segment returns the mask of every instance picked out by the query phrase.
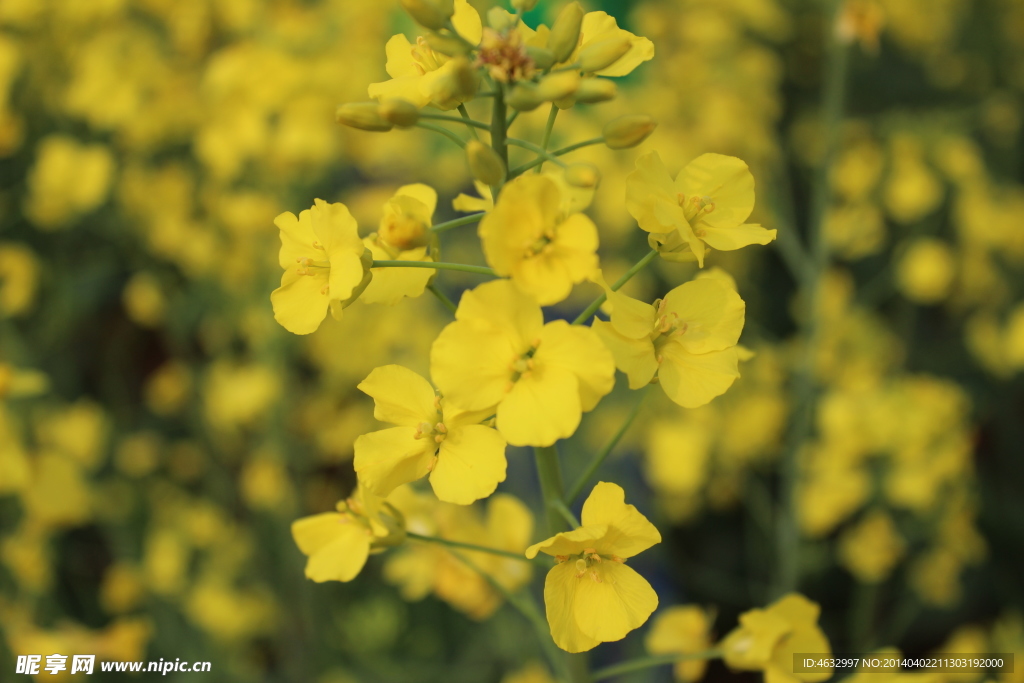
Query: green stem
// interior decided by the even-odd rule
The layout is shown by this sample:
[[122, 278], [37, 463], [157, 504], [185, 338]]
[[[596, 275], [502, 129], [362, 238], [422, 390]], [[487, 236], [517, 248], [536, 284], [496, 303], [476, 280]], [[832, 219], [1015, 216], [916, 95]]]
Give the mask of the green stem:
[[[617, 291], [638, 273], [646, 267], [658, 254], [657, 249], [653, 249], [639, 261], [609, 288], [613, 291]], [[603, 293], [592, 302], [573, 322], [573, 325], [582, 324], [588, 320], [600, 307], [607, 299], [607, 294]]]
[[[542, 142], [542, 148], [546, 153], [549, 148], [550, 140], [558, 113], [559, 113], [559, 108], [554, 104], [552, 104], [548, 116]], [[536, 173], [541, 173], [543, 166], [543, 158], [536, 169]]]
[[464, 264], [426, 261], [384, 260], [373, 260], [371, 267], [375, 268], [388, 267], [399, 267], [428, 268], [440, 270], [448, 270], [488, 275], [497, 277], [497, 274], [490, 267], [468, 265]]
[[880, 588], [879, 583], [865, 583], [858, 581], [857, 586], [853, 593], [853, 600], [848, 614], [849, 622], [849, 633], [848, 642], [853, 652], [868, 652], [872, 650], [873, 646], [871, 635], [874, 631]]
[[524, 554], [457, 541], [434, 536], [423, 535], [411, 532], [405, 532], [408, 538], [424, 542], [428, 542], [446, 546], [470, 551], [487, 553], [518, 560], [529, 563], [538, 563], [548, 567], [550, 565], [546, 562], [527, 559]]
[[446, 295], [437, 288], [435, 284], [431, 283], [426, 288], [453, 314], [455, 314], [457, 310], [457, 305]]
[[454, 133], [446, 128], [421, 121], [420, 121], [415, 124], [420, 128], [438, 133], [448, 138], [461, 148], [465, 148], [466, 142]]
[[[495, 94], [492, 109], [492, 117], [490, 129], [491, 135], [491, 146], [496, 151], [503, 162], [506, 168], [508, 168], [508, 153], [506, 141], [507, 129], [506, 119], [507, 109], [504, 97], [504, 91], [500, 84], [496, 84]], [[497, 198], [497, 192], [493, 197]]]
[[592, 479], [603, 463], [630, 427], [638, 415], [650, 385], [642, 389], [640, 395], [625, 422], [602, 450], [595, 455], [585, 470], [576, 481], [565, 497], [565, 501], [570, 504], [580, 496], [587, 485]]
[[714, 659], [720, 657], [723, 653], [718, 649], [712, 649], [695, 653], [681, 653], [649, 656], [631, 660], [599, 669], [592, 674], [592, 680], [596, 682], [624, 674], [664, 665], [685, 661]]
[[559, 514], [570, 526], [573, 530], [581, 526], [580, 522], [566, 504], [566, 503], [559, 499], [558, 499], [551, 502], [551, 504]]
[[[604, 137], [599, 137], [576, 143], [548, 153], [556, 157], [559, 157], [581, 148], [597, 144], [604, 144]], [[509, 177], [515, 177], [543, 163], [546, 159], [540, 157], [521, 166], [517, 167], [510, 172]]]
[[507, 138], [507, 144], [512, 145], [526, 149], [535, 153], [539, 156], [541, 163], [545, 160], [551, 161], [563, 167], [568, 165], [554, 154], [553, 154], [544, 149], [540, 146], [528, 141], [515, 138]]
[[458, 117], [442, 114], [436, 114], [420, 113], [419, 118], [433, 120], [450, 122], [454, 123], [465, 124], [476, 137], [475, 129], [489, 130], [488, 124], [471, 119], [464, 105], [459, 105], [458, 109], [462, 116]]
[[433, 232], [441, 232], [458, 227], [476, 222], [482, 219], [486, 214], [486, 212], [479, 212], [437, 224], [429, 228]]
[[830, 49], [824, 77], [823, 127], [825, 131], [825, 152], [816, 174], [816, 181], [812, 198], [808, 239], [810, 256], [803, 291], [804, 312], [801, 324], [804, 343], [799, 367], [793, 381], [794, 409], [780, 465], [780, 503], [777, 517], [776, 538], [776, 570], [775, 593], [781, 595], [797, 589], [800, 578], [800, 541], [798, 519], [798, 481], [800, 474], [799, 456], [804, 445], [812, 433], [818, 389], [815, 377], [815, 363], [820, 340], [821, 326], [818, 314], [820, 308], [821, 282], [828, 265], [827, 245], [823, 235], [824, 216], [831, 199], [829, 172], [836, 153], [844, 107], [848, 54], [847, 46], [837, 39], [834, 31], [835, 21], [840, 4], [839, 0], [833, 0], [826, 27]]
[[534, 448], [535, 459], [548, 525], [548, 534], [553, 535], [565, 529], [562, 516], [556, 506], [556, 501], [561, 503], [563, 487], [562, 476], [557, 447], [553, 445], [551, 446]]
[[519, 116], [521, 111], [516, 110], [511, 114], [509, 115], [506, 121], [506, 130], [510, 129], [512, 125]]

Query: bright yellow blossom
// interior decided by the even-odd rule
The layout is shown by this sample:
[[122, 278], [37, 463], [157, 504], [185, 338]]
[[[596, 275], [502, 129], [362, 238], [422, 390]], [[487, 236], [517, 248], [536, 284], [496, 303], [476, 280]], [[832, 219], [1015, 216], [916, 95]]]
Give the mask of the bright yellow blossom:
[[337, 512], [325, 512], [296, 520], [291, 527], [293, 538], [303, 554], [308, 556], [305, 572], [306, 577], [318, 583], [333, 580], [349, 582], [359, 574], [372, 550], [393, 545], [401, 536], [401, 515], [381, 497], [374, 495], [360, 485], [352, 497], [337, 504]]
[[[673, 606], [658, 613], [646, 638], [645, 645], [648, 652], [655, 655], [680, 653], [691, 654], [710, 649], [710, 640], [709, 635], [714, 617], [698, 605]], [[675, 680], [685, 682], [697, 681], [702, 678], [707, 666], [707, 661], [702, 659], [694, 659], [686, 661], [679, 661], [674, 666]]]
[[764, 672], [766, 681], [773, 683], [817, 683], [831, 677], [833, 669], [804, 673], [793, 673], [793, 653], [816, 653], [827, 658], [831, 650], [828, 640], [817, 624], [820, 607], [800, 594], [789, 593], [764, 609], [754, 609], [739, 615], [739, 626], [729, 633], [720, 644], [726, 664], [733, 669]]
[[493, 428], [479, 424], [489, 414], [461, 411], [447, 405], [426, 380], [411, 370], [396, 364], [375, 368], [357, 387], [375, 399], [375, 418], [399, 426], [359, 436], [355, 443], [354, 467], [362, 483], [372, 492], [385, 496], [397, 487], [430, 474], [430, 481], [436, 495], [442, 501], [465, 505], [490, 495], [506, 476], [505, 439]]
[[700, 277], [671, 290], [662, 300], [649, 305], [621, 293], [608, 291], [612, 309], [610, 321], [595, 320], [592, 326], [615, 356], [616, 366], [628, 375], [630, 388], [636, 389], [648, 384], [656, 375], [664, 391], [673, 401], [686, 408], [693, 408], [706, 404], [726, 391], [738, 376], [739, 347], [737, 343], [744, 324], [745, 304], [729, 281], [721, 277]]
[[584, 280], [597, 268], [598, 233], [595, 224], [583, 213], [563, 213], [563, 197], [556, 182], [544, 175], [530, 174], [522, 176], [504, 187], [493, 211], [480, 222], [479, 231], [487, 261], [499, 275], [509, 276], [519, 289], [533, 297], [540, 305], [549, 305], [565, 300], [574, 285]]
[[581, 652], [591, 649], [600, 643], [620, 640], [644, 623], [657, 607], [658, 597], [647, 581], [625, 564], [625, 560], [660, 542], [660, 533], [634, 506], [625, 504], [623, 488], [613, 483], [599, 482], [583, 505], [582, 526], [576, 530], [560, 533], [527, 549], [526, 556], [532, 559], [540, 552], [553, 556], [558, 562], [546, 576], [544, 595], [548, 621], [554, 641], [561, 648], [570, 652]]
[[281, 213], [275, 220], [282, 243], [279, 255], [279, 265], [285, 269], [280, 286], [271, 295], [276, 320], [289, 331], [298, 334], [309, 334], [318, 328], [329, 308], [336, 318], [340, 318], [341, 310], [350, 298], [369, 282], [368, 268], [371, 257], [358, 236], [356, 222], [345, 205], [339, 203], [329, 204], [317, 198], [313, 207], [300, 213], [298, 219], [290, 212]]
[[496, 427], [512, 445], [546, 446], [574, 434], [584, 412], [592, 410], [603, 396], [610, 392], [614, 384], [614, 359], [592, 330], [557, 320], [545, 325], [540, 307], [509, 280], [494, 280], [464, 293], [456, 313], [456, 321], [445, 327], [431, 347], [432, 376], [446, 399], [464, 410], [495, 411], [497, 418]]
[[656, 236], [676, 232], [702, 267], [707, 246], [717, 250], [729, 251], [753, 244], [767, 244], [775, 239], [776, 231], [745, 222], [754, 207], [754, 180], [746, 164], [741, 159], [715, 154], [704, 154], [690, 162], [673, 181], [657, 152], [651, 152], [636, 160], [636, 169], [627, 178], [626, 207], [642, 229]]
[[[430, 105], [446, 110], [456, 108], [462, 101], [458, 93], [452, 91], [456, 61], [432, 49], [422, 36], [413, 45], [404, 34], [397, 34], [390, 39], [386, 46], [387, 63], [386, 69], [392, 80], [369, 85], [369, 97], [381, 100], [396, 98], [407, 100], [419, 107]], [[459, 35], [474, 45], [480, 44], [483, 32], [482, 22], [478, 13], [466, 0], [455, 0], [452, 21]]]
[[[414, 184], [400, 187], [395, 194], [385, 205], [378, 232], [363, 239], [374, 259], [391, 260], [426, 261], [431, 260], [427, 243], [433, 215], [437, 201], [437, 192], [425, 184]], [[426, 268], [372, 268], [372, 279], [360, 297], [364, 303], [381, 303], [393, 305], [404, 297], [419, 297], [435, 272]]]

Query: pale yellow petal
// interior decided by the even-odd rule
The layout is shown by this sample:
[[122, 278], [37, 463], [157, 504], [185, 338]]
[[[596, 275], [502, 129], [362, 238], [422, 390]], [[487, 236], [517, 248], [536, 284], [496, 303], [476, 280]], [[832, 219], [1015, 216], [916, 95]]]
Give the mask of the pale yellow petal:
[[473, 45], [477, 45], [481, 41], [483, 28], [482, 21], [478, 12], [469, 4], [468, 0], [454, 0], [455, 12], [452, 18], [452, 22], [459, 34]]
[[426, 476], [429, 471], [437, 446], [432, 437], [415, 438], [416, 427], [401, 426], [361, 435], [355, 440], [353, 465], [361, 483], [368, 491], [382, 497], [386, 496], [398, 487]]
[[444, 502], [466, 505], [491, 495], [506, 475], [505, 440], [495, 429], [479, 425], [470, 425], [450, 430], [440, 447], [437, 463], [430, 475], [430, 482], [437, 497]]
[[519, 379], [498, 406], [496, 425], [512, 446], [550, 446], [558, 440], [572, 436], [579, 424], [581, 417], [579, 382], [574, 374], [565, 368], [537, 363], [535, 369]]
[[308, 560], [305, 569], [306, 577], [318, 583], [333, 580], [345, 582], [350, 581], [357, 576], [365, 564], [369, 553], [371, 537], [368, 531], [361, 525], [349, 519], [341, 525], [334, 539], [311, 555]]
[[604, 525], [608, 527], [608, 533], [600, 542], [599, 552], [617, 555], [623, 558], [631, 557], [661, 542], [661, 535], [653, 524], [632, 505], [626, 504], [624, 489], [615, 483], [599, 482], [594, 488], [585, 502], [582, 511], [581, 520], [585, 528]]
[[374, 417], [378, 420], [398, 425], [416, 426], [423, 422], [436, 423], [439, 419], [434, 390], [428, 381], [413, 371], [402, 366], [393, 364], [376, 368], [356, 387], [374, 399]]
[[595, 525], [579, 528], [571, 531], [558, 533], [554, 536], [530, 546], [525, 552], [527, 558], [533, 559], [540, 551], [552, 556], [580, 554], [584, 549], [593, 547], [595, 542], [604, 537], [608, 530], [606, 526]]
[[653, 233], [662, 233], [671, 232], [677, 228], [671, 224], [663, 224], [655, 213], [655, 204], [660, 201], [670, 203], [677, 200], [671, 177], [666, 169], [658, 152], [652, 151], [638, 158], [635, 163], [635, 170], [627, 176], [626, 208], [638, 223], [641, 229]]
[[412, 45], [404, 34], [396, 34], [389, 39], [385, 47], [387, 60], [386, 71], [394, 79], [410, 76], [418, 76], [419, 72], [412, 55]]
[[676, 342], [689, 352], [698, 354], [722, 350], [736, 345], [743, 329], [745, 313], [745, 303], [728, 283], [716, 278], [701, 278], [683, 284], [670, 291], [664, 298], [666, 313], [677, 316], [678, 322], [686, 326], [685, 331], [675, 337]]
[[610, 392], [614, 386], [615, 361], [612, 354], [593, 330], [582, 326], [572, 325], [563, 320], [556, 320], [544, 326], [540, 336], [541, 343], [534, 357], [536, 365], [558, 367], [570, 371], [578, 381], [580, 407], [585, 412], [592, 410], [602, 398]]
[[692, 197], [709, 197], [714, 203], [714, 211], [702, 214], [702, 223], [709, 227], [735, 227], [741, 225], [749, 217], [754, 205], [754, 179], [746, 163], [734, 157], [708, 153], [701, 155], [689, 163], [679, 174], [675, 183], [675, 191], [684, 195], [687, 202]]
[[510, 366], [522, 351], [514, 346], [509, 338], [498, 333], [493, 326], [477, 324], [473, 321], [462, 320], [451, 323], [443, 329], [431, 346], [431, 375], [446, 400], [465, 410], [483, 410], [496, 405], [504, 396], [509, 387], [511, 376]]
[[677, 343], [668, 343], [661, 351], [663, 358], [658, 375], [659, 381], [665, 392], [674, 402], [686, 408], [694, 408], [707, 404], [716, 397], [726, 392], [739, 375], [737, 351], [733, 348], [702, 354], [690, 354]]
[[422, 203], [426, 210], [425, 216], [415, 216], [421, 218], [427, 225], [431, 224], [432, 216], [436, 209], [437, 201], [437, 194], [436, 190], [428, 185], [420, 183], [416, 183], [400, 187], [395, 193], [394, 198], [405, 197], [410, 197]]
[[309, 258], [318, 259], [323, 257], [312, 247], [316, 237], [312, 229], [309, 210], [301, 211], [298, 218], [290, 212], [285, 212], [277, 216], [274, 221], [280, 232], [280, 238], [282, 243], [279, 253], [279, 264], [282, 269], [294, 269], [298, 267], [298, 258]]
[[502, 335], [507, 336], [519, 353], [524, 353], [539, 336], [543, 323], [543, 315], [539, 306], [532, 298], [521, 292], [510, 280], [494, 280], [467, 291], [462, 296], [456, 314], [457, 321], [470, 320], [482, 321], [494, 326]]
[[617, 368], [627, 375], [630, 389], [638, 389], [650, 383], [658, 369], [654, 346], [649, 338], [639, 339], [631, 339], [620, 334], [610, 323], [596, 318], [592, 323], [592, 327], [612, 354]]
[[574, 602], [574, 609], [578, 627], [583, 634], [601, 642], [610, 642], [620, 640], [633, 630], [644, 624], [657, 607], [659, 598], [649, 583], [629, 566], [615, 562], [604, 562], [592, 567], [600, 580], [596, 580], [589, 572], [579, 579]]
[[281, 286], [271, 293], [271, 299], [275, 320], [293, 334], [308, 334], [316, 331], [327, 314], [329, 298], [326, 292], [328, 280], [327, 271], [313, 271], [313, 275], [300, 275], [295, 264], [282, 275]]
[[598, 645], [601, 641], [586, 635], [579, 628], [575, 610], [577, 588], [580, 584], [574, 564], [570, 562], [563, 562], [552, 568], [545, 578], [544, 597], [547, 619], [553, 640], [559, 648], [572, 653], [587, 651]]
[[743, 224], [735, 227], [725, 227], [717, 228], [709, 226], [704, 228], [705, 233], [701, 239], [713, 248], [723, 251], [730, 251], [754, 244], [765, 245], [773, 241], [778, 233], [775, 229], [766, 229], [759, 225], [753, 224]]

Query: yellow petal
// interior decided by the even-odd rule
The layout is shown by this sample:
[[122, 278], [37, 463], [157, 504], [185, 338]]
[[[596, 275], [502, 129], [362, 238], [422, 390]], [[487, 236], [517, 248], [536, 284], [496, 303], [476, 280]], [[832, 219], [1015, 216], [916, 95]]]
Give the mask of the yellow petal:
[[478, 12], [469, 4], [468, 0], [455, 0], [454, 6], [455, 10], [452, 20], [454, 26], [459, 34], [473, 45], [477, 45], [481, 41], [482, 35], [482, 21]]
[[416, 427], [401, 426], [361, 435], [355, 440], [353, 465], [362, 485], [369, 491], [379, 496], [386, 496], [399, 486], [419, 479], [427, 475], [437, 447], [432, 437], [415, 439]]
[[583, 506], [581, 520], [585, 528], [604, 525], [608, 527], [608, 532], [600, 542], [600, 552], [613, 554], [623, 558], [631, 557], [661, 542], [660, 532], [634, 506], [625, 504], [623, 489], [615, 483], [599, 482], [588, 497]]
[[570, 562], [563, 562], [552, 568], [545, 578], [544, 597], [547, 619], [553, 640], [562, 649], [572, 653], [587, 651], [602, 642], [585, 634], [579, 628], [575, 610], [577, 588], [580, 584], [574, 564]]
[[526, 558], [533, 559], [540, 551], [552, 556], [580, 554], [586, 548], [594, 547], [594, 543], [604, 537], [608, 531], [608, 527], [603, 525], [594, 525], [581, 527], [572, 531], [559, 533], [554, 536], [533, 545], [525, 550]]
[[492, 539], [495, 547], [515, 552], [523, 550], [527, 545], [532, 536], [534, 523], [533, 516], [530, 510], [522, 501], [508, 494], [497, 494], [488, 499], [488, 505], [486, 526], [488, 538]]
[[420, 87], [422, 76], [418, 74], [405, 76], [387, 81], [377, 83], [373, 83], [368, 86], [368, 95], [373, 99], [381, 100], [394, 99], [404, 99], [421, 108], [430, 104], [431, 98], [429, 94], [424, 92]]
[[638, 389], [650, 383], [658, 369], [658, 365], [655, 355], [654, 345], [649, 338], [639, 339], [631, 339], [622, 335], [608, 322], [597, 319], [592, 322], [592, 327], [612, 354], [615, 360], [616, 367], [627, 375], [630, 389]]
[[470, 425], [451, 430], [441, 445], [436, 465], [430, 475], [430, 482], [437, 497], [444, 502], [466, 505], [490, 495], [495, 491], [498, 483], [505, 480], [506, 473], [505, 440], [495, 429], [481, 425]]
[[726, 392], [739, 375], [737, 354], [735, 347], [703, 354], [691, 354], [676, 343], [668, 343], [661, 350], [663, 358], [658, 374], [659, 380], [666, 394], [676, 403], [686, 408], [694, 408], [707, 404], [716, 397]]
[[643, 62], [653, 59], [654, 55], [654, 45], [649, 39], [637, 36], [625, 30], [618, 27], [615, 18], [602, 11], [586, 13], [581, 28], [583, 39], [581, 47], [600, 40], [617, 37], [629, 37], [632, 46], [628, 52], [610, 66], [596, 73], [601, 76], [614, 77], [619, 77], [627, 75]]
[[518, 379], [498, 406], [496, 425], [512, 446], [548, 446], [563, 438], [571, 436], [579, 425], [582, 413], [580, 406], [580, 385], [575, 375], [567, 369], [551, 365], [544, 365], [538, 361], [533, 371]]
[[427, 380], [411, 370], [399, 365], [389, 365], [376, 368], [356, 387], [373, 398], [375, 403], [374, 417], [378, 420], [399, 425], [417, 426], [422, 422], [427, 422], [432, 425], [438, 421], [438, 412], [433, 388]]
[[628, 296], [619, 291], [612, 291], [603, 280], [599, 281], [605, 289], [607, 300], [611, 307], [610, 323], [616, 332], [631, 339], [649, 339], [654, 329], [656, 310], [654, 306]]
[[417, 214], [415, 217], [421, 219], [428, 227], [432, 221], [433, 214], [436, 209], [437, 199], [437, 192], [431, 187], [425, 184], [419, 183], [402, 186], [395, 192], [394, 198], [407, 197], [413, 198], [422, 204], [426, 210], [425, 214], [421, 215]]
[[[377, 303], [387, 305], [395, 305], [406, 297], [415, 298], [422, 295], [434, 273], [433, 269], [425, 268], [391, 267], [370, 268], [374, 277], [359, 297], [360, 301], [369, 304]], [[374, 259], [385, 260], [400, 260], [429, 261], [426, 246], [391, 254], [369, 237], [364, 239], [364, 244], [370, 251]]]
[[709, 226], [705, 228], [705, 234], [701, 239], [713, 248], [723, 251], [735, 250], [752, 244], [767, 245], [776, 238], [777, 231], [767, 229], [755, 224], [743, 224], [738, 226], [717, 228]]
[[517, 354], [524, 353], [539, 336], [543, 324], [543, 315], [538, 304], [508, 280], [494, 280], [467, 291], [462, 296], [456, 314], [456, 320], [471, 320], [482, 321], [494, 326], [502, 334], [507, 336], [517, 350]]
[[367, 529], [347, 515], [336, 513], [324, 513], [296, 520], [292, 525], [293, 538], [303, 553], [309, 556], [305, 571], [306, 577], [316, 582], [322, 582], [330, 580], [349, 581], [356, 577], [364, 565], [368, 556], [371, 540]]
[[741, 670], [759, 670], [764, 668], [771, 659], [772, 653], [781, 639], [792, 630], [792, 626], [784, 619], [765, 610], [755, 609], [742, 614], [739, 619], [740, 625], [728, 634], [722, 641], [723, 659], [730, 668]]
[[[820, 606], [799, 593], [788, 593], [771, 604], [767, 609], [772, 613], [780, 616], [793, 624], [816, 624], [820, 613]], [[818, 652], [815, 650], [808, 650], [808, 652]]]
[[385, 48], [387, 60], [386, 65], [386, 72], [394, 79], [410, 76], [418, 76], [419, 72], [412, 55], [412, 46], [405, 34], [396, 34], [389, 39]]
[[[816, 653], [825, 658], [830, 657], [831, 651], [830, 643], [824, 634], [814, 623], [798, 625], [776, 648], [772, 658], [774, 663], [785, 672], [791, 672], [795, 653]], [[794, 677], [806, 683], [819, 683], [832, 677], [832, 669], [807, 673], [794, 673]]]
[[275, 320], [293, 334], [308, 334], [317, 330], [327, 313], [329, 298], [325, 290], [328, 280], [326, 271], [314, 271], [312, 275], [300, 275], [297, 271], [298, 266], [294, 264], [282, 275], [281, 286], [272, 292], [271, 297]]
[[647, 620], [657, 607], [659, 598], [649, 583], [629, 566], [615, 562], [606, 562], [591, 566], [601, 581], [596, 580], [590, 573], [577, 579], [578, 585], [575, 597], [575, 613], [578, 627], [585, 635], [602, 642], [610, 642], [620, 640]]
[[522, 351], [513, 345], [513, 340], [501, 335], [494, 327], [464, 320], [451, 323], [443, 329], [431, 346], [431, 375], [446, 400], [465, 410], [484, 410], [497, 404], [505, 395], [511, 379], [510, 365]]
[[635, 170], [627, 176], [626, 207], [629, 212], [637, 221], [641, 229], [653, 233], [673, 232], [676, 228], [670, 223], [664, 225], [655, 213], [655, 204], [659, 201], [671, 203], [676, 201], [676, 194], [671, 177], [665, 167], [659, 154], [652, 151], [638, 158], [635, 163]]
[[709, 197], [714, 203], [714, 211], [702, 214], [701, 220], [704, 225], [714, 228], [734, 228], [742, 224], [749, 217], [754, 205], [754, 179], [746, 163], [737, 158], [718, 154], [704, 154], [691, 161], [679, 174], [675, 182], [675, 191], [685, 195], [687, 201], [692, 197]]
[[614, 386], [615, 361], [612, 354], [593, 330], [582, 326], [571, 325], [563, 320], [556, 320], [544, 326], [540, 336], [541, 343], [534, 357], [536, 365], [557, 367], [570, 371], [578, 382], [580, 407], [584, 412], [592, 410], [603, 396], [608, 394]]
[[313, 248], [313, 243], [317, 238], [313, 231], [309, 210], [301, 211], [298, 218], [290, 212], [285, 212], [277, 216], [274, 221], [275, 225], [279, 228], [282, 245], [279, 254], [279, 266], [284, 269], [296, 269], [299, 258], [308, 258], [319, 259], [323, 257]]
[[677, 315], [679, 320], [687, 326], [685, 332], [675, 337], [677, 343], [690, 353], [698, 354], [722, 350], [736, 345], [743, 328], [746, 304], [729, 284], [716, 278], [701, 278], [683, 284], [670, 291], [664, 298], [666, 312]]

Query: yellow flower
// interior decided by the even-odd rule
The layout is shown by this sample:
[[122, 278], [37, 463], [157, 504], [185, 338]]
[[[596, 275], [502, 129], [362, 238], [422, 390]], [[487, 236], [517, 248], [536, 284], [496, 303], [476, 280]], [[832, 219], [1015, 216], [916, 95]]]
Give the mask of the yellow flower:
[[619, 77], [628, 75], [642, 63], [654, 59], [654, 45], [649, 39], [637, 36], [623, 29], [619, 28], [615, 18], [602, 11], [589, 12], [584, 16], [581, 28], [581, 44], [565, 62], [570, 64], [575, 63], [580, 52], [591, 46], [603, 41], [626, 40], [630, 41], [630, 48], [624, 55], [610, 65], [596, 72], [597, 76]]
[[[698, 653], [710, 648], [709, 634], [714, 618], [700, 607], [692, 605], [672, 607], [658, 614], [646, 638], [645, 645], [648, 652], [652, 654]], [[675, 680], [687, 682], [701, 680], [707, 667], [707, 660], [678, 661], [674, 666]]]
[[592, 410], [603, 396], [610, 392], [614, 384], [614, 359], [592, 330], [559, 320], [544, 324], [540, 307], [508, 280], [494, 280], [464, 293], [456, 313], [456, 321], [445, 327], [433, 344], [431, 352], [432, 376], [445, 398], [464, 410], [495, 411], [497, 418], [496, 426], [512, 446], [547, 446], [574, 433], [584, 412]]
[[394, 545], [403, 536], [401, 515], [381, 497], [374, 495], [360, 485], [352, 497], [337, 504], [337, 512], [321, 513], [296, 520], [291, 527], [293, 537], [301, 552], [309, 557], [304, 571], [306, 577], [318, 583], [333, 580], [346, 582], [355, 578], [363, 567], [371, 551]]
[[343, 203], [329, 204], [317, 198], [313, 207], [300, 213], [298, 218], [288, 211], [275, 218], [282, 244], [279, 254], [279, 265], [285, 269], [280, 286], [271, 295], [276, 320], [289, 331], [298, 334], [309, 334], [317, 329], [330, 308], [333, 316], [339, 319], [343, 306], [369, 282], [368, 266], [371, 258], [357, 234], [357, 223]]
[[728, 634], [720, 643], [725, 663], [735, 670], [764, 671], [766, 681], [773, 683], [817, 683], [831, 677], [832, 670], [793, 674], [793, 653], [819, 653], [827, 658], [831, 650], [828, 640], [817, 624], [820, 609], [817, 604], [796, 593], [790, 593], [764, 609], [754, 609], [739, 615], [739, 626]]
[[533, 297], [540, 305], [550, 305], [564, 300], [569, 294], [573, 285], [582, 281], [597, 268], [598, 235], [596, 227], [588, 217], [580, 213], [564, 214], [562, 194], [556, 182], [543, 175], [527, 174], [505, 186], [493, 211], [483, 218], [478, 228], [487, 261], [499, 275], [509, 276], [519, 289]]
[[[457, 62], [431, 48], [423, 37], [419, 37], [414, 46], [404, 34], [396, 34], [386, 44], [387, 65], [386, 69], [392, 80], [369, 85], [369, 94], [371, 98], [382, 100], [394, 98], [404, 99], [420, 107], [431, 105], [441, 109], [453, 109], [461, 103], [460, 95], [452, 89]], [[455, 12], [451, 20], [459, 34], [475, 46], [480, 43], [483, 31], [482, 22], [478, 13], [466, 0], [454, 0]]]
[[657, 607], [658, 597], [647, 581], [624, 563], [627, 559], [660, 542], [660, 533], [634, 506], [624, 504], [624, 490], [616, 484], [599, 482], [583, 505], [581, 527], [573, 531], [560, 533], [527, 549], [526, 556], [532, 560], [540, 551], [552, 556], [559, 562], [547, 573], [544, 596], [548, 621], [554, 641], [561, 648], [570, 652], [581, 652], [591, 649], [600, 643], [620, 640], [644, 623]]
[[612, 351], [618, 368], [628, 375], [630, 388], [637, 389], [651, 382], [655, 375], [667, 395], [676, 403], [686, 408], [694, 408], [706, 404], [726, 391], [738, 376], [739, 347], [737, 343], [744, 324], [745, 305], [729, 280], [712, 272], [673, 289], [661, 300], [649, 305], [620, 293], [607, 290], [612, 308], [610, 321], [593, 320], [593, 328]]
[[[363, 239], [364, 244], [375, 259], [390, 260], [431, 261], [427, 244], [430, 236], [429, 231], [437, 201], [437, 195], [435, 189], [423, 184], [401, 186], [385, 205], [378, 232]], [[380, 303], [394, 305], [404, 297], [419, 297], [435, 272], [426, 268], [371, 268], [372, 279], [360, 297], [365, 303]]]
[[386, 496], [397, 487], [430, 474], [430, 481], [436, 495], [442, 501], [465, 505], [490, 495], [506, 477], [505, 439], [493, 428], [479, 424], [488, 414], [460, 411], [446, 404], [426, 380], [411, 370], [396, 364], [375, 368], [357, 387], [375, 399], [375, 418], [399, 426], [359, 436], [355, 443], [354, 467], [363, 485], [378, 495]]
[[494, 206], [494, 201], [489, 187], [479, 181], [474, 181], [474, 185], [479, 197], [474, 197], [461, 192], [453, 201], [452, 205], [454, 210], [462, 213], [479, 212], [488, 212], [492, 210]]
[[642, 229], [656, 235], [677, 232], [702, 267], [706, 246], [727, 252], [752, 244], [766, 244], [775, 239], [776, 231], [745, 222], [754, 207], [754, 180], [746, 164], [738, 158], [715, 154], [704, 154], [689, 163], [673, 181], [657, 152], [650, 152], [637, 160], [636, 169], [627, 178], [626, 207]]
[[885, 580], [905, 553], [905, 544], [890, 516], [882, 510], [873, 510], [853, 527], [844, 532], [839, 542], [839, 563], [845, 567], [862, 583], [878, 583]]

